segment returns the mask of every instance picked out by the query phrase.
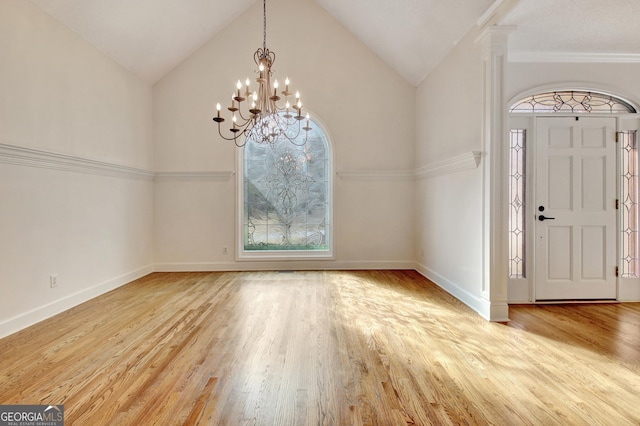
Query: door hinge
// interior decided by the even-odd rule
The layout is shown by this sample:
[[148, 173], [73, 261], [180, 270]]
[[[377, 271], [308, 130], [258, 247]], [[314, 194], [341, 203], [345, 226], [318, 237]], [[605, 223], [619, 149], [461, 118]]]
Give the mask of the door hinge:
[[617, 265], [615, 268], [615, 276], [618, 277], [619, 277], [619, 268]]
[[615, 135], [615, 142], [617, 143], [619, 142], [619, 138], [620, 132], [616, 132]]
[[618, 210], [619, 210], [619, 199], [616, 199], [615, 202], [615, 209]]

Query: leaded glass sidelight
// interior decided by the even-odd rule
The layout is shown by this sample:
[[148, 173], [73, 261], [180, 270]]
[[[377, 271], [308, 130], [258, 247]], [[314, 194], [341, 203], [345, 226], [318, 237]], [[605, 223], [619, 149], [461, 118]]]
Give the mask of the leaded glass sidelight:
[[526, 130], [522, 129], [511, 129], [510, 134], [509, 159], [509, 228], [508, 232], [509, 238], [509, 278], [525, 278], [525, 142]]
[[330, 153], [326, 137], [318, 125], [312, 121], [306, 145], [296, 146], [287, 140], [275, 142], [274, 146], [249, 142], [244, 146], [243, 171], [243, 244], [245, 252], [289, 251], [326, 252], [330, 250], [329, 229], [331, 225], [330, 208]]
[[637, 131], [619, 132], [619, 140], [621, 147], [621, 180], [620, 184], [621, 194], [620, 208], [621, 212], [621, 266], [620, 277], [640, 277], [640, 272], [638, 230], [639, 220], [638, 213], [638, 162], [637, 139]]
[[575, 90], [546, 92], [528, 96], [515, 102], [510, 109], [510, 113], [566, 113], [570, 114], [581, 113], [636, 113], [635, 108], [622, 99], [609, 95], [596, 92]]

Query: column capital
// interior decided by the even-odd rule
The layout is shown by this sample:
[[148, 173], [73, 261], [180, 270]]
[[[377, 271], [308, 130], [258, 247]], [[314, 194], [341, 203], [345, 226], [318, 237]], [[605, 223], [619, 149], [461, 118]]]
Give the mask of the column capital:
[[484, 28], [474, 41], [482, 48], [483, 56], [487, 56], [491, 52], [499, 51], [502, 52], [507, 50], [508, 36], [518, 28], [515, 26], [500, 26], [495, 25]]

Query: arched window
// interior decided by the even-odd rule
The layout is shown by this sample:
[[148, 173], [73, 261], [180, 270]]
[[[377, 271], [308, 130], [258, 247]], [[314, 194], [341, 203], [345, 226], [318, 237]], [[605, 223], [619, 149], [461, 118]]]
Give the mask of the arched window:
[[332, 256], [332, 170], [330, 145], [325, 133], [317, 122], [311, 119], [307, 142], [300, 147], [287, 140], [281, 140], [272, 146], [268, 144], [259, 144], [249, 141], [241, 152], [242, 183], [239, 197], [241, 213], [239, 251], [239, 258], [319, 258]]

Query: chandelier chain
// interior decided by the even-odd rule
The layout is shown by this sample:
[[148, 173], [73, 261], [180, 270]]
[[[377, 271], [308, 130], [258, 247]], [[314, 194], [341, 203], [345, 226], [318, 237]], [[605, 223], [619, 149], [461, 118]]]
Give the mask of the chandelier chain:
[[263, 48], [266, 52], [266, 31], [267, 27], [266, 20], [266, 0], [263, 0]]

